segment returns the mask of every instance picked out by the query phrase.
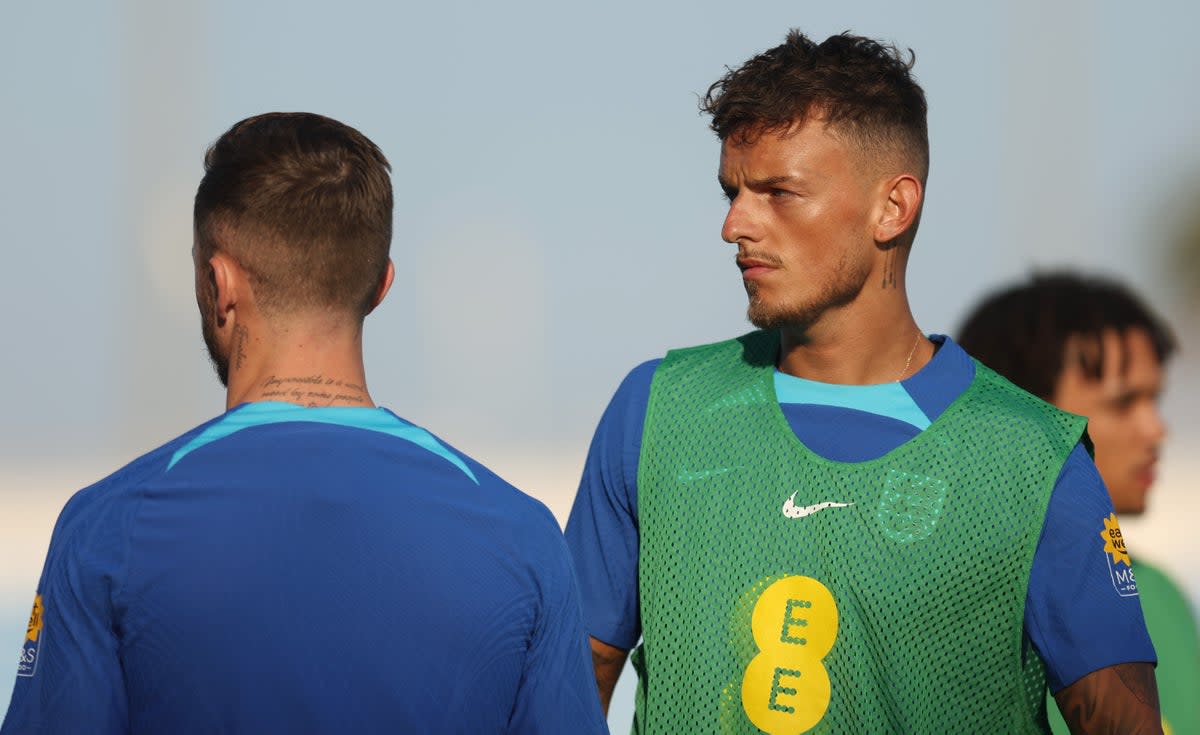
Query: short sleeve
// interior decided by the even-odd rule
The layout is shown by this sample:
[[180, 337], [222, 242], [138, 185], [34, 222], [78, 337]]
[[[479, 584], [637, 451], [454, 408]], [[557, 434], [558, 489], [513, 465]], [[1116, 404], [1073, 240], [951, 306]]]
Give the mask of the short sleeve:
[[92, 502], [104, 488], [96, 486], [76, 495], [62, 512], [54, 530], [34, 604], [34, 611], [23, 645], [11, 702], [1, 731], [5, 735], [20, 733], [123, 733], [128, 731], [128, 712], [113, 612], [114, 593], [119, 581], [124, 542], [123, 522], [111, 501]]
[[1082, 445], [1077, 445], [1065, 462], [1050, 499], [1032, 567], [1025, 612], [1025, 629], [1046, 665], [1049, 688], [1055, 693], [1093, 671], [1123, 663], [1157, 661], [1146, 627], [1132, 565], [1124, 545], [1110, 497], [1094, 463]]
[[555, 528], [554, 553], [541, 567], [544, 573], [540, 583], [542, 597], [509, 729], [513, 733], [554, 735], [567, 732], [584, 734], [609, 732], [601, 707], [581, 612], [578, 590], [565, 544]]
[[637, 565], [639, 548], [636, 480], [643, 428], [653, 374], [660, 360], [652, 360], [637, 367], [628, 374], [612, 398], [598, 425], [590, 447], [580, 484], [566, 528], [566, 537], [579, 579], [586, 630], [590, 636], [616, 647], [628, 650], [635, 646], [640, 636]]

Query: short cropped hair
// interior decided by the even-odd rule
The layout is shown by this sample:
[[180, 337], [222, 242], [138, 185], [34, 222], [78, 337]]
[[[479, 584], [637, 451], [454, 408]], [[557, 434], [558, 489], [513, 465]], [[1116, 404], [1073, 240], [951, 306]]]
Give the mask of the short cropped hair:
[[1169, 326], [1124, 285], [1109, 279], [1066, 272], [1033, 275], [1029, 281], [1011, 286], [988, 295], [974, 308], [959, 331], [958, 342], [967, 352], [1023, 389], [1047, 401], [1051, 399], [1067, 358], [1067, 344], [1073, 337], [1082, 340], [1081, 349], [1072, 352], [1084, 374], [1093, 380], [1100, 380], [1104, 370], [1104, 352], [1101, 348], [1102, 334], [1108, 331], [1124, 334], [1133, 329], [1143, 330], [1148, 336], [1157, 359], [1161, 364], [1170, 357], [1177, 344]]
[[835, 35], [818, 44], [796, 30], [789, 31], [785, 43], [756, 56], [711, 85], [701, 103], [701, 111], [712, 115], [711, 127], [722, 142], [748, 143], [765, 133], [781, 133], [815, 118], [823, 118], [828, 126], [859, 143], [868, 154], [890, 154], [898, 156], [923, 183], [928, 176], [929, 156], [926, 97], [911, 73], [916, 55], [910, 50], [904, 55], [895, 46], [847, 33]]
[[205, 173], [194, 199], [194, 224], [198, 254], [203, 262], [217, 251], [227, 252], [249, 273], [256, 298], [270, 314], [317, 309], [346, 310], [361, 317], [368, 313], [387, 266], [392, 233], [393, 198], [389, 164], [379, 148], [360, 132], [333, 119], [310, 113], [268, 113], [237, 122], [209, 148], [204, 159]]

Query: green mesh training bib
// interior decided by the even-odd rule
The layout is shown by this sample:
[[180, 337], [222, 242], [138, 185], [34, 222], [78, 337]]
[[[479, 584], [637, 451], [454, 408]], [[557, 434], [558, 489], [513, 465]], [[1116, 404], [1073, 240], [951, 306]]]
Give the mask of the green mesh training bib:
[[1082, 436], [1085, 421], [1044, 404], [977, 363], [973, 384], [927, 430], [879, 459], [857, 463], [830, 462], [812, 453], [795, 437], [775, 397], [773, 377], [779, 335], [759, 331], [738, 339], [669, 353], [653, 377], [638, 475], [640, 539], [639, 578], [643, 641], [632, 657], [639, 674], [635, 733], [1014, 733], [1045, 732], [1044, 667], [1022, 632], [1028, 576], [1050, 493], [1067, 456]]

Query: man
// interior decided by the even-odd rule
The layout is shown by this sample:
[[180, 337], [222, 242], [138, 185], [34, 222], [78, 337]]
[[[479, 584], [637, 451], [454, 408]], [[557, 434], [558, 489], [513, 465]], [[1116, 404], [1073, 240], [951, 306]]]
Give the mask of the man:
[[195, 285], [205, 341], [227, 393], [227, 411], [72, 497], [55, 527], [3, 733], [343, 733], [348, 732], [549, 733], [606, 731], [587, 658], [576, 584], [563, 538], [547, 509], [432, 435], [375, 404], [366, 386], [362, 353], [362, 320], [384, 297], [395, 275], [389, 255], [393, 201], [388, 162], [374, 144], [353, 128], [314, 114], [266, 114], [237, 123], [209, 149], [195, 203]]
[[[968, 352], [1021, 387], [1064, 410], [1088, 417], [1088, 432], [1095, 445], [1096, 463], [1118, 515], [1135, 515], [1143, 513], [1166, 429], [1157, 405], [1163, 384], [1163, 367], [1176, 346], [1170, 330], [1134, 293], [1113, 280], [1056, 272], [1004, 288], [984, 299], [968, 316], [958, 342]], [[1157, 672], [1164, 732], [1200, 732], [1200, 646], [1188, 600], [1163, 572], [1139, 558], [1135, 564], [1123, 557], [1110, 567], [1114, 576], [1136, 573], [1135, 588], [1143, 606], [1148, 630], [1160, 656]], [[1076, 619], [1081, 634], [1105, 641], [1110, 635], [1103, 619], [1081, 614]], [[1052, 716], [1055, 732], [1067, 733], [1066, 724]], [[1093, 541], [1091, 553], [1104, 552]]]
[[[1112, 509], [1083, 444], [1084, 422], [1038, 401], [974, 362], [948, 338], [921, 334], [905, 296], [905, 270], [921, 210], [928, 163], [925, 98], [900, 52], [868, 39], [842, 34], [817, 44], [794, 30], [785, 43], [747, 61], [712, 86], [702, 104], [722, 145], [718, 180], [730, 202], [721, 237], [732, 245], [749, 299], [748, 317], [760, 330], [731, 341], [673, 352], [634, 370], [618, 390], [596, 432], [567, 532], [578, 569], [602, 700], [607, 702], [630, 647], [640, 676], [635, 729], [642, 732], [1044, 732], [1045, 680], [1079, 679], [1058, 694], [1058, 704], [1081, 732], [1159, 732], [1153, 657], [1137, 600], [1036, 583], [1047, 504]], [[1087, 596], [1118, 641], [1080, 641], [1037, 615], [1077, 610], [1075, 598]], [[1096, 530], [1069, 511], [1056, 536], [1082, 545], [1096, 539]], [[1091, 573], [1108, 575], [1102, 559], [1095, 559]]]

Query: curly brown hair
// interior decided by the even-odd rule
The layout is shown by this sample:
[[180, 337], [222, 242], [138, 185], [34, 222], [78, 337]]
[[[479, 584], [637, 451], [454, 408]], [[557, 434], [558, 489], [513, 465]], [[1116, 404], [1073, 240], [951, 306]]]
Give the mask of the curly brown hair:
[[712, 116], [711, 127], [722, 142], [729, 140], [735, 144], [751, 143], [764, 133], [778, 133], [798, 127], [813, 118], [821, 118], [832, 128], [859, 143], [868, 154], [898, 156], [923, 182], [927, 175], [929, 162], [926, 95], [910, 73], [916, 57], [910, 48], [906, 55], [892, 45], [847, 33], [835, 35], [818, 44], [793, 28], [783, 44], [755, 56], [711, 85], [701, 103], [701, 111]]
[[[1044, 400], [1050, 401], [1068, 359], [1067, 344], [1073, 338], [1081, 339], [1082, 347], [1073, 358], [1088, 378], [1098, 382], [1104, 372], [1104, 352], [1101, 346], [1103, 332], [1111, 330], [1123, 336], [1132, 330], [1143, 330], [1150, 339], [1155, 356], [1160, 364], [1166, 361], [1176, 349], [1176, 339], [1169, 325], [1124, 284], [1110, 278], [1067, 271], [1037, 274], [987, 295], [972, 309], [958, 333], [957, 342], [967, 352], [1020, 387]], [[1128, 357], [1123, 342], [1120, 371]]]

